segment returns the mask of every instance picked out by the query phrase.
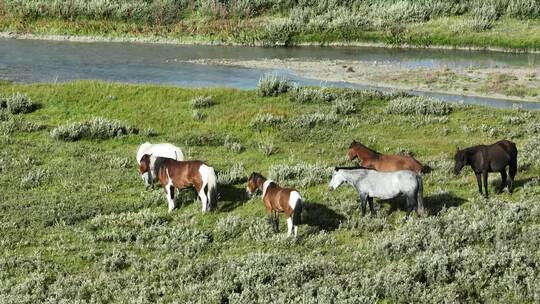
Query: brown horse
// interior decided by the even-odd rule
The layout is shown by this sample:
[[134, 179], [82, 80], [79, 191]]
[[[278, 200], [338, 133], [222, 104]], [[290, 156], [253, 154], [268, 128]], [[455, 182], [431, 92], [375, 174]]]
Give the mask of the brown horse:
[[144, 155], [141, 160], [139, 167], [140, 174], [148, 177], [144, 180], [151, 184], [155, 178], [157, 178], [167, 194], [168, 205], [169, 213], [175, 208], [174, 197], [174, 188], [182, 189], [194, 187], [201, 200], [203, 212], [209, 211], [212, 208], [217, 207], [217, 197], [216, 176], [213, 168], [198, 160], [188, 161], [177, 161], [173, 159]]
[[383, 172], [390, 172], [402, 170], [408, 170], [421, 173], [426, 169], [421, 163], [411, 156], [407, 155], [385, 155], [377, 152], [367, 147], [360, 143], [353, 140], [350, 146], [347, 154], [350, 161], [351, 160], [358, 159], [363, 167]]
[[275, 232], [278, 232], [279, 220], [279, 213], [284, 212], [285, 213], [288, 226], [288, 236], [292, 234], [294, 227], [294, 235], [297, 236], [298, 225], [300, 224], [303, 199], [298, 191], [294, 189], [281, 187], [271, 180], [268, 180], [258, 173], [253, 172], [248, 178], [247, 191], [250, 196], [258, 190], [262, 190], [262, 197], [273, 228]]

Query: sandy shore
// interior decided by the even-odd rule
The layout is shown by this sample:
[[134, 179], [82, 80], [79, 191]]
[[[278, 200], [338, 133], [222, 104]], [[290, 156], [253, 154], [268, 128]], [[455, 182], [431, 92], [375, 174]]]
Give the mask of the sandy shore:
[[401, 66], [376, 62], [341, 60], [270, 59], [252, 60], [203, 59], [199, 60], [177, 61], [211, 65], [237, 66], [241, 67], [273, 70], [284, 69], [290, 71], [299, 76], [324, 81], [332, 81], [399, 89], [425, 91], [484, 97], [540, 102], [540, 69], [531, 67], [456, 69], [445, 68], [439, 69], [413, 69]]

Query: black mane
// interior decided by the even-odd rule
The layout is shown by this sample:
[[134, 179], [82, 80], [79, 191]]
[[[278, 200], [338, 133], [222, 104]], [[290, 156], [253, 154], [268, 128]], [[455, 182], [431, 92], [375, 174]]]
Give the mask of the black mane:
[[334, 171], [343, 170], [352, 170], [359, 169], [374, 170], [371, 168], [364, 167], [362, 166], [346, 167], [336, 166], [334, 169]]

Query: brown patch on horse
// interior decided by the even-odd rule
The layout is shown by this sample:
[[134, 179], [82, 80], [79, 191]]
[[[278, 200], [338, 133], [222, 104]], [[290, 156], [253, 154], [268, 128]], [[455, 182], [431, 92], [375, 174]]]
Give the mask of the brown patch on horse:
[[362, 166], [368, 168], [383, 172], [390, 172], [402, 170], [410, 170], [419, 173], [423, 172], [424, 167], [420, 162], [410, 155], [388, 155], [382, 154], [365, 146], [359, 142], [353, 141], [351, 144], [347, 154], [349, 159], [352, 160], [356, 158], [361, 162]]

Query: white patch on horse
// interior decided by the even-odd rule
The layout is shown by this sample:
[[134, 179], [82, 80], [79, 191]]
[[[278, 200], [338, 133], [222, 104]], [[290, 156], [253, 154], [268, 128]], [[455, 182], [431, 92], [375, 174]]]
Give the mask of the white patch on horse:
[[291, 236], [293, 229], [293, 222], [292, 217], [288, 217], [290, 218], [287, 218], [288, 232], [288, 236]]
[[169, 143], [152, 144], [148, 142], [146, 142], [139, 146], [136, 154], [137, 162], [140, 163], [144, 155], [153, 155], [159, 157], [167, 158], [179, 161], [183, 161], [184, 157], [183, 153], [180, 148], [173, 145]]
[[167, 176], [168, 180], [168, 182], [165, 188], [166, 188], [168, 204], [168, 208], [169, 212], [173, 212], [172, 211], [175, 207], [174, 199], [171, 194], [171, 187], [173, 187], [172, 179], [170, 177], [168, 169], [166, 169]]
[[204, 212], [208, 211], [209, 208], [208, 203], [209, 197], [208, 199], [204, 190], [208, 184], [208, 180], [210, 172], [210, 168], [204, 164], [199, 167], [199, 172], [201, 176], [202, 182], [202, 186], [198, 194], [201, 200], [202, 207], [202, 211]]
[[301, 199], [301, 195], [296, 191], [292, 191], [291, 193], [290, 191], [289, 202], [289, 206], [294, 210], [299, 199]]
[[264, 199], [268, 186], [272, 183], [274, 182], [271, 180], [267, 180], [263, 183], [263, 187], [262, 196]]

